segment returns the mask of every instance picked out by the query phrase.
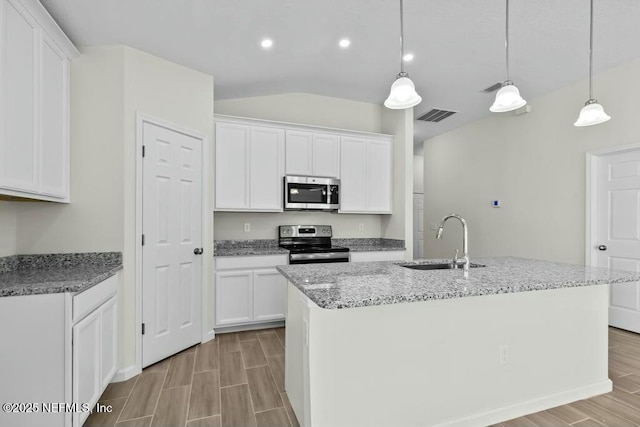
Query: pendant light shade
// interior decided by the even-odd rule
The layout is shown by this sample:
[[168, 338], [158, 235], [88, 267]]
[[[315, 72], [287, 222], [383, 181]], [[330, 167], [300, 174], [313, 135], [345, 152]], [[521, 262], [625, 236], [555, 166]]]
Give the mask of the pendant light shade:
[[509, 0], [506, 0], [505, 50], [506, 68], [507, 80], [503, 82], [502, 87], [497, 93], [494, 103], [490, 108], [490, 112], [506, 112], [515, 110], [524, 106], [527, 102], [522, 98], [518, 89], [510, 79], [509, 58]]
[[392, 109], [403, 109], [410, 108], [420, 103], [423, 99], [416, 92], [414, 83], [409, 77], [408, 73], [404, 72], [404, 63], [403, 59], [404, 55], [404, 43], [403, 8], [403, 0], [400, 0], [400, 60], [401, 70], [391, 87], [389, 96], [384, 103], [385, 107]]
[[503, 82], [502, 88], [497, 92], [495, 100], [493, 104], [490, 108], [490, 112], [508, 112], [522, 107], [526, 105], [526, 101], [520, 95], [518, 88], [510, 81]]
[[599, 124], [607, 121], [612, 118], [606, 114], [602, 106], [594, 99], [590, 99], [581, 110], [578, 119], [573, 125], [577, 127], [581, 127]]
[[383, 104], [390, 109], [403, 109], [410, 108], [420, 103], [422, 99], [415, 90], [415, 86], [412, 80], [409, 78], [407, 73], [401, 72], [397, 77], [391, 87], [390, 94]]
[[595, 125], [605, 122], [612, 118], [606, 114], [602, 106], [593, 98], [592, 91], [592, 75], [593, 53], [593, 0], [590, 0], [590, 43], [589, 66], [589, 99], [581, 110], [578, 119], [573, 125], [577, 127], [581, 127]]

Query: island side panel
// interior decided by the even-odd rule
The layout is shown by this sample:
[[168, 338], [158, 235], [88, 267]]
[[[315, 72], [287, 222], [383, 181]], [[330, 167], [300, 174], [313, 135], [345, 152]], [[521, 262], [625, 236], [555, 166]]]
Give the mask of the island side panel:
[[[308, 313], [309, 344], [290, 342], [306, 349], [299, 354], [308, 367], [301, 373], [309, 383], [300, 389], [308, 404], [299, 418], [305, 427], [380, 426], [487, 425], [610, 391], [612, 386], [607, 373], [608, 318], [608, 285], [591, 286], [345, 309], [327, 310], [313, 305], [300, 308]], [[508, 346], [508, 363], [501, 364], [500, 347]], [[304, 330], [300, 332], [301, 341], [306, 341]], [[288, 320], [287, 328], [293, 327]]]

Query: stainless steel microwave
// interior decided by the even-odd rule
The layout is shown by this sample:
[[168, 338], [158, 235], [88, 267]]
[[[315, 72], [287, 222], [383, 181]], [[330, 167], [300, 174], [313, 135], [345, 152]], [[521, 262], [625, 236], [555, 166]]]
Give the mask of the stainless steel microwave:
[[284, 176], [284, 210], [313, 210], [334, 211], [339, 209], [339, 192], [340, 180], [336, 178], [326, 177], [296, 176]]

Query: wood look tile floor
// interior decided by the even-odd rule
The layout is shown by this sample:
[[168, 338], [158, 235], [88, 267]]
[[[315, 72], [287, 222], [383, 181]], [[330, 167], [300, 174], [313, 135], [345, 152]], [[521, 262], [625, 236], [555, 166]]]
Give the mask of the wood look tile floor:
[[284, 328], [255, 331], [220, 334], [213, 341], [195, 346], [144, 369], [141, 374], [124, 382], [110, 384], [98, 402], [103, 405], [112, 405], [112, 413], [93, 413], [83, 426], [159, 427], [299, 427], [284, 389]]
[[[195, 346], [147, 368], [138, 376], [124, 382], [110, 384], [100, 398], [100, 404], [113, 406], [112, 413], [91, 414], [84, 426], [155, 427], [299, 427], [284, 389], [284, 327], [269, 330], [219, 334], [214, 341]], [[609, 328], [609, 376], [614, 384], [614, 390], [610, 393], [532, 414], [495, 425], [505, 427], [558, 427], [562, 426], [589, 427], [613, 426], [618, 427], [633, 426], [640, 427], [640, 335], [617, 329]]]

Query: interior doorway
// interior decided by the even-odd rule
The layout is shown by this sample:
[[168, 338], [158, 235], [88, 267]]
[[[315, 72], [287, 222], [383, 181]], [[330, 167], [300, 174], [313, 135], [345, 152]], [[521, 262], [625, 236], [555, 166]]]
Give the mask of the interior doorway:
[[[640, 145], [603, 150], [587, 154], [587, 219], [586, 260], [588, 265], [640, 272]], [[609, 320], [611, 326], [640, 333], [640, 282], [611, 285]]]

